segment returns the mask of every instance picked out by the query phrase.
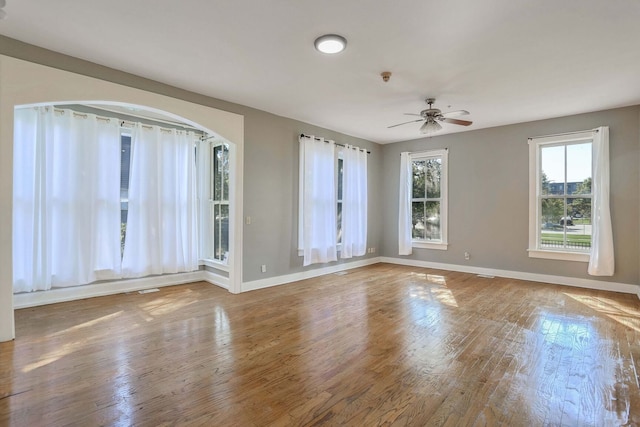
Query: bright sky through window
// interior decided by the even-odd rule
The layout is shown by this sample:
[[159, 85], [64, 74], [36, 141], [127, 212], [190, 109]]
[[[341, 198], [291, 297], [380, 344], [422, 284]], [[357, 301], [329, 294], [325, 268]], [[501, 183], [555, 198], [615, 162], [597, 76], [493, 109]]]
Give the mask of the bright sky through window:
[[[590, 177], [591, 177], [592, 153], [590, 141], [586, 143], [574, 144], [567, 147], [569, 153], [567, 165], [567, 182], [581, 182]], [[564, 150], [565, 146], [558, 146], [554, 147], [545, 147], [541, 153], [541, 157], [543, 170], [549, 182], [564, 182], [565, 161]]]

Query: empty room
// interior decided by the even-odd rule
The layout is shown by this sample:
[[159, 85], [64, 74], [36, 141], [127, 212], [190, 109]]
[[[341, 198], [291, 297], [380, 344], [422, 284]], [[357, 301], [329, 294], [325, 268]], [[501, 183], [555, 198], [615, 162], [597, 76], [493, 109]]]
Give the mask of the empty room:
[[640, 3], [634, 0], [506, 1], [305, 1], [170, 2], [165, 0], [54, 2], [35, 0], [0, 0], [0, 425], [13, 426], [566, 426], [640, 425], [640, 40]]

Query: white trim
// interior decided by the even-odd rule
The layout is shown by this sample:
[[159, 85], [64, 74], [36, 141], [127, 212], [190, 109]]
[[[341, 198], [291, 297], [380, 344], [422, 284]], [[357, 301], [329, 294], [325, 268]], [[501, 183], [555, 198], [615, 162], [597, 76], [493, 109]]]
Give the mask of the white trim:
[[[555, 250], [546, 250], [540, 248], [541, 225], [540, 198], [541, 190], [540, 186], [542, 173], [541, 166], [541, 147], [546, 146], [565, 146], [571, 143], [583, 143], [587, 141], [593, 141], [597, 129], [593, 130], [528, 138], [529, 150], [529, 239], [528, 246], [529, 257], [534, 258], [585, 262], [589, 262], [590, 258], [588, 253], [584, 254], [569, 251]], [[565, 153], [565, 179], [566, 177], [566, 166], [567, 158]], [[563, 198], [567, 198], [566, 193]]]
[[333, 266], [310, 270], [302, 272], [256, 280], [243, 283], [242, 291], [244, 292], [276, 286], [329, 274], [337, 272], [370, 265], [380, 263], [382, 258], [377, 257], [346, 263], [333, 265]]
[[505, 270], [461, 265], [429, 262], [419, 260], [388, 257], [380, 257], [380, 262], [418, 267], [430, 268], [444, 270], [509, 278], [530, 281], [584, 288], [607, 291], [636, 294], [640, 297], [639, 285], [625, 283], [601, 281], [597, 280], [533, 273]]
[[207, 270], [202, 270], [202, 280], [207, 282], [213, 285], [220, 287], [224, 289], [229, 290], [229, 278], [215, 273]]
[[448, 248], [448, 244], [439, 242], [438, 243], [434, 242], [431, 242], [414, 240], [412, 242], [412, 247], [415, 248], [430, 249], [443, 250], [447, 250]]
[[217, 269], [222, 271], [229, 272], [229, 268], [228, 264], [225, 264], [216, 260], [208, 259], [200, 259], [199, 261], [199, 265], [202, 266], [206, 266]]
[[[302, 272], [252, 281], [243, 283], [242, 292], [267, 288], [379, 263], [385, 263], [485, 275], [599, 290], [636, 294], [640, 300], [640, 289], [638, 285], [568, 277], [459, 265], [389, 257], [376, 257]], [[16, 294], [12, 296], [15, 309], [33, 307], [43, 305], [89, 298], [190, 283], [204, 281], [227, 290], [231, 282], [228, 278], [207, 270], [108, 282], [72, 287], [55, 289], [48, 291]]]
[[14, 308], [17, 309], [82, 299], [116, 294], [154, 288], [184, 284], [205, 280], [200, 270], [194, 272], [181, 273], [115, 281], [107, 281], [99, 283], [63, 288], [58, 288], [44, 291], [14, 294], [13, 297]]
[[[417, 248], [423, 248], [443, 250], [447, 250], [448, 240], [448, 161], [448, 148], [443, 148], [417, 152], [413, 152], [409, 153], [410, 166], [413, 161], [420, 160], [434, 159], [441, 158], [440, 199], [441, 241], [437, 243], [433, 242], [424, 242], [412, 240], [412, 247]], [[414, 198], [410, 195], [410, 201]], [[413, 190], [413, 183], [411, 187]]]
[[228, 290], [232, 293], [241, 293], [242, 285], [243, 253], [244, 208], [243, 203], [244, 155], [244, 117], [242, 116], [243, 123], [241, 143], [233, 143], [229, 145], [230, 160], [232, 161], [229, 180], [229, 198], [230, 206], [229, 214], [231, 223], [229, 229], [229, 257], [228, 261], [229, 269], [229, 283]]
[[584, 262], [588, 263], [590, 260], [590, 253], [584, 253], [568, 252], [548, 250], [534, 249], [528, 249], [528, 256], [531, 258], [536, 258], [558, 260], [573, 261], [580, 262]]

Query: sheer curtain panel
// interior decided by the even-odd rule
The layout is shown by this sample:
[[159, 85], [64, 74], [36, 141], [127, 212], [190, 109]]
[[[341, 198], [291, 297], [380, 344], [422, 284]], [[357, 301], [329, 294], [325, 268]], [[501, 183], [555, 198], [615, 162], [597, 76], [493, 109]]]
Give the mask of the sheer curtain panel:
[[341, 258], [349, 258], [366, 254], [367, 236], [367, 152], [358, 148], [347, 144], [343, 153], [343, 187], [342, 210], [342, 243]]
[[120, 277], [120, 175], [120, 132], [118, 121], [99, 118], [91, 114], [78, 114], [68, 110], [56, 110], [51, 107], [15, 108], [14, 133], [13, 263], [14, 292], [26, 292], [85, 284], [98, 280]]
[[158, 274], [198, 270], [197, 206], [196, 191], [195, 146], [196, 137], [194, 133], [137, 124], [132, 133], [132, 142], [127, 230], [122, 263], [124, 277], [139, 277]]
[[612, 228], [609, 203], [610, 186], [609, 147], [609, 127], [600, 127], [594, 132], [593, 145], [593, 161], [594, 165], [593, 178], [593, 238], [588, 269], [588, 274], [596, 276], [612, 276], [614, 272], [614, 252]]
[[412, 228], [411, 205], [412, 173], [412, 167], [410, 153], [402, 152], [400, 160], [399, 195], [399, 222], [398, 220], [399, 255], [412, 255]]
[[303, 135], [300, 139], [301, 156], [303, 171], [303, 182], [299, 185], [303, 185], [303, 244], [304, 266], [316, 263], [324, 263], [337, 260], [337, 239], [336, 184], [335, 177], [336, 173], [335, 146], [334, 141], [326, 141], [322, 138], [307, 137]]

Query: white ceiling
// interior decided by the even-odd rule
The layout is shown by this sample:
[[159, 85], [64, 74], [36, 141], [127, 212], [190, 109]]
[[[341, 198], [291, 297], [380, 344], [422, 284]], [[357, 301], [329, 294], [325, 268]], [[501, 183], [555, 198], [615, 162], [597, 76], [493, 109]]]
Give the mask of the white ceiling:
[[[52, 50], [224, 100], [238, 103], [381, 143], [420, 138], [420, 122], [387, 130], [387, 126], [412, 119], [402, 113], [416, 113], [425, 108], [424, 99], [428, 96], [437, 97], [436, 107], [446, 110], [466, 109], [471, 112], [472, 127], [445, 125], [444, 133], [496, 126], [630, 105], [640, 104], [640, 1], [636, 0], [394, 0], [180, 0], [79, 0], [6, 0], [7, 19], [0, 21], [0, 34]], [[314, 51], [313, 41], [325, 33], [339, 33], [348, 39], [347, 50], [331, 57]], [[379, 75], [383, 71], [393, 72], [390, 82], [384, 83]]]

